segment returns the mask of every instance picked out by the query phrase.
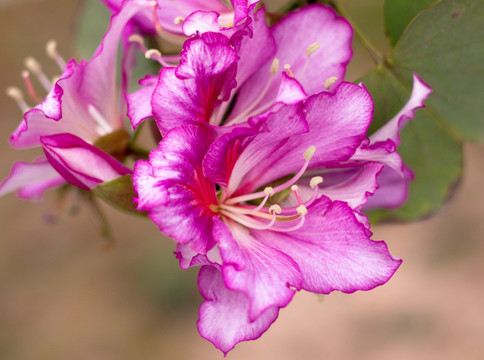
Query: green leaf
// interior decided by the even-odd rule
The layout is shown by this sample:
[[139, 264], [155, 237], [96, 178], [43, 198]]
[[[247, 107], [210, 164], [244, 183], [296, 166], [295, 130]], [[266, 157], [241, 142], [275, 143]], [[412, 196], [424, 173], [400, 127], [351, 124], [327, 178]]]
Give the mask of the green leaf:
[[89, 58], [93, 55], [109, 26], [110, 14], [107, 8], [99, 0], [83, 0], [80, 19], [78, 25], [78, 34], [76, 43], [78, 52], [81, 57]]
[[133, 200], [136, 195], [134, 192], [131, 177], [131, 175], [126, 175], [101, 184], [93, 189], [93, 193], [114, 207], [126, 212], [143, 216], [147, 215], [146, 214], [137, 210]]
[[484, 123], [483, 119], [484, 109], [484, 1], [468, 0], [444, 0], [421, 12], [405, 31], [397, 45], [389, 61], [392, 71], [404, 86], [411, 87], [412, 72], [415, 72], [432, 87], [433, 92], [428, 100], [427, 104], [435, 114], [435, 119], [448, 125], [456, 137], [466, 141], [484, 142]]
[[[427, 109], [419, 109], [416, 113], [416, 119], [410, 120], [401, 133], [402, 142], [399, 151], [404, 161], [413, 171], [416, 179], [411, 183], [409, 199], [404, 206], [394, 211], [381, 210], [372, 212], [370, 215], [373, 221], [388, 218], [394, 218], [404, 220], [412, 220], [424, 217], [436, 212], [450, 195], [452, 187], [459, 180], [462, 169], [462, 151], [461, 142], [457, 140], [441, 125], [432, 112]], [[389, 120], [400, 110], [410, 97], [411, 90], [403, 85], [392, 73], [382, 68], [378, 68], [367, 74], [361, 79], [372, 95], [375, 105], [373, 131]]]
[[427, 7], [436, 2], [436, 0], [385, 0], [384, 7], [384, 23], [386, 32], [392, 46], [396, 44], [407, 26], [418, 13]]

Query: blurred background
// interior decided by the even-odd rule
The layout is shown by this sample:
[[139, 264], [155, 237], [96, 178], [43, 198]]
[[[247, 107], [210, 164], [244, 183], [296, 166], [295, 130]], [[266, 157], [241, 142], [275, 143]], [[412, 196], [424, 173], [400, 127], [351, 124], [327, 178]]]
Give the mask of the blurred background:
[[[175, 359], [222, 359], [222, 354], [199, 336], [196, 327], [198, 306], [201, 301], [196, 285], [196, 269], [181, 271], [173, 255], [174, 243], [162, 237], [149, 221], [128, 216], [102, 205], [117, 243], [110, 251], [106, 251], [99, 224], [91, 208], [74, 196], [62, 202], [52, 192], [43, 203], [32, 204], [10, 195], [0, 198], [0, 359], [74, 360]], [[462, 180], [452, 199], [439, 214], [418, 223], [404, 224], [381, 224], [373, 227], [375, 241], [385, 239], [392, 254], [403, 259], [404, 263], [387, 285], [368, 292], [360, 292], [350, 295], [336, 293], [322, 297], [302, 292], [297, 294], [290, 305], [281, 311], [278, 321], [257, 341], [241, 343], [228, 355], [228, 359], [458, 359], [481, 359], [484, 352], [484, 255], [484, 193], [482, 189], [484, 174], [484, 147], [466, 144]], [[59, 75], [59, 71], [44, 51], [45, 42], [53, 38], [58, 41], [61, 54], [67, 59], [76, 55], [75, 44], [76, 20], [82, 5], [80, 0], [0, 0], [0, 90], [12, 85], [22, 86], [23, 58], [35, 55], [50, 76]], [[0, 179], [6, 178], [15, 159], [29, 161], [41, 154], [34, 150], [13, 151], [7, 140], [20, 121], [22, 114], [13, 102], [1, 93]], [[388, 50], [382, 24], [382, 0], [342, 0], [341, 4], [382, 51]], [[355, 43], [356, 56], [348, 72], [348, 80], [354, 80], [372, 67], [371, 61]]]

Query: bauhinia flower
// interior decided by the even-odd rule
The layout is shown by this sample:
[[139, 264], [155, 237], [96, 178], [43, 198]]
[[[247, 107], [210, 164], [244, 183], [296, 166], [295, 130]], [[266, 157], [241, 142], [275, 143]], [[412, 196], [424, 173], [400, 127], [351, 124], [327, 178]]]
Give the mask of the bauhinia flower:
[[[20, 91], [14, 88], [9, 89], [9, 93], [18, 103], [21, 109], [25, 112], [24, 119], [10, 138], [10, 143], [17, 148], [23, 148], [41, 146], [45, 154], [45, 158], [41, 158], [30, 164], [22, 162], [15, 164], [9, 177], [0, 186], [0, 195], [17, 190], [19, 195], [31, 199], [39, 198], [46, 189], [68, 182], [87, 191], [101, 183], [132, 172], [120, 162], [124, 155], [129, 135], [124, 129], [125, 103], [120, 88], [116, 83], [116, 67], [118, 48], [127, 22], [147, 5], [132, 1], [119, 13], [112, 18], [110, 27], [96, 52], [90, 61], [83, 60], [79, 64], [73, 59], [66, 64], [55, 48], [55, 43], [50, 42], [47, 47], [48, 54], [57, 61], [63, 73], [52, 85], [34, 58], [27, 59], [26, 65], [31, 72], [36, 75], [48, 94], [44, 101], [30, 110]], [[34, 93], [26, 71], [26, 83], [34, 100], [40, 98]], [[127, 77], [128, 68], [124, 68], [123, 78]]]
[[[244, 41], [237, 45], [215, 33], [206, 33], [187, 41], [179, 67], [162, 69], [152, 101], [153, 113], [164, 138], [146, 161], [136, 162], [133, 178], [139, 210], [145, 210], [160, 230], [178, 243], [177, 255], [182, 269], [200, 264], [199, 289], [206, 301], [201, 305], [198, 326], [201, 335], [227, 354], [238, 342], [258, 338], [277, 317], [279, 309], [288, 304], [297, 289], [324, 294], [337, 290], [347, 292], [370, 289], [387, 282], [401, 262], [393, 258], [384, 243], [371, 240], [368, 219], [360, 211], [379, 187], [378, 178], [388, 170], [400, 176], [399, 189], [406, 189], [406, 170], [396, 149], [400, 142], [399, 130], [422, 104], [431, 89], [416, 76], [411, 99], [398, 115], [371, 137], [366, 136], [373, 112], [373, 103], [364, 86], [340, 82], [350, 55], [351, 27], [325, 7], [313, 6], [291, 15], [271, 30], [274, 40], [275, 58], [286, 64], [280, 72], [274, 59], [254, 72], [242, 62]], [[337, 42], [321, 59], [312, 55], [324, 46], [313, 38], [319, 35], [306, 32], [301, 28], [317, 15], [328, 18], [326, 37], [333, 32], [344, 38], [343, 46]], [[254, 39], [245, 40], [247, 46], [261, 39], [256, 37], [259, 22], [254, 20]], [[399, 192], [390, 202], [394, 206], [405, 198]], [[233, 101], [236, 92], [236, 99], [230, 112], [227, 100]]]
[[[347, 292], [371, 289], [388, 281], [401, 262], [390, 255], [384, 243], [371, 240], [366, 218], [358, 210], [378, 187], [376, 179], [384, 165], [375, 161], [360, 161], [358, 166], [349, 166], [352, 157], [367, 140], [365, 136], [372, 114], [372, 101], [364, 87], [342, 82], [333, 93], [323, 92], [295, 105], [284, 105], [270, 114], [252, 118], [250, 123], [233, 127], [231, 131], [217, 137], [213, 130], [202, 125], [186, 125], [170, 130], [157, 148], [151, 152], [149, 161], [138, 161], [135, 166], [133, 181], [138, 197], [138, 209], [148, 211], [150, 217], [163, 233], [172, 237], [178, 244], [177, 252], [182, 268], [200, 264], [199, 288], [206, 301], [201, 306], [198, 327], [201, 334], [226, 354], [238, 342], [259, 337], [277, 317], [279, 309], [287, 305], [297, 289], [326, 294], [336, 290]], [[311, 193], [299, 191], [302, 187], [311, 188]]]

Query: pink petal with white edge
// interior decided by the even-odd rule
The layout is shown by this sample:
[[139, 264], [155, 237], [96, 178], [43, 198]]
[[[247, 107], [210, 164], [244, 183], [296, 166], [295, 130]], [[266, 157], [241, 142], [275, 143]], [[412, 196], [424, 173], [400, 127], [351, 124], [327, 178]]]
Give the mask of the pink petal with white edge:
[[408, 101], [398, 114], [382, 127], [370, 136], [370, 144], [391, 140], [397, 147], [400, 143], [400, 139], [399, 132], [409, 120], [414, 118], [416, 109], [425, 107], [424, 102], [432, 91], [430, 86], [427, 84], [414, 73], [413, 78], [414, 83], [411, 95]]
[[184, 270], [188, 269], [189, 267], [196, 266], [212, 265], [219, 268], [222, 263], [219, 250], [217, 246], [214, 247], [205, 254], [201, 254], [193, 250], [189, 245], [183, 244], [178, 243], [176, 250], [174, 253], [179, 261], [180, 267]]
[[290, 286], [300, 290], [303, 280], [297, 264], [289, 255], [273, 246], [267, 246], [256, 237], [265, 231], [254, 231], [249, 233], [247, 229], [229, 219], [225, 219], [225, 223], [219, 222], [214, 226], [214, 236], [218, 241], [221, 257], [223, 261], [222, 272], [226, 288], [244, 293], [249, 301], [249, 307], [248, 316], [250, 321], [254, 321], [271, 307], [284, 308], [291, 300], [295, 292]]
[[212, 11], [196, 11], [188, 16], [183, 22], [183, 33], [189, 37], [194, 35], [203, 33], [208, 32], [220, 32], [220, 27], [218, 21], [220, 14]]
[[148, 75], [139, 81], [139, 83], [142, 87], [138, 90], [130, 94], [126, 94], [127, 110], [127, 115], [129, 118], [133, 129], [136, 129], [143, 120], [152, 116], [151, 98], [156, 86], [158, 80], [157, 76]]
[[42, 145], [48, 161], [68, 182], [83, 189], [89, 190], [104, 182], [111, 180], [124, 175], [130, 174], [131, 170], [115, 159], [106, 153], [75, 136], [70, 134], [59, 134], [41, 138]]
[[369, 238], [369, 233], [365, 226], [358, 221], [350, 207], [345, 203], [338, 201], [332, 203], [328, 198], [322, 197], [309, 207], [304, 226], [298, 230], [291, 233], [279, 233], [268, 231], [252, 231], [253, 236], [264, 246], [270, 246], [290, 256], [297, 264], [303, 277], [302, 289], [313, 292], [327, 294], [335, 290], [350, 293], [359, 290], [369, 290], [388, 281], [400, 265], [401, 261], [391, 256], [385, 243], [381, 241], [374, 241]]
[[22, 162], [16, 162], [12, 168], [9, 177], [0, 184], [0, 197], [16, 190], [19, 197], [29, 200], [40, 200], [44, 192], [49, 189], [66, 183], [65, 179], [55, 170], [45, 158], [41, 158], [32, 163]]
[[198, 279], [198, 285], [201, 294], [205, 300], [200, 307], [197, 326], [201, 336], [211, 342], [226, 355], [238, 343], [242, 341], [253, 340], [259, 338], [270, 326], [276, 319], [280, 310], [276, 307], [269, 308], [256, 319], [250, 322], [248, 314], [249, 302], [247, 298], [243, 293], [227, 289], [225, 285], [221, 274], [219, 270], [212, 266], [205, 266], [201, 268]]

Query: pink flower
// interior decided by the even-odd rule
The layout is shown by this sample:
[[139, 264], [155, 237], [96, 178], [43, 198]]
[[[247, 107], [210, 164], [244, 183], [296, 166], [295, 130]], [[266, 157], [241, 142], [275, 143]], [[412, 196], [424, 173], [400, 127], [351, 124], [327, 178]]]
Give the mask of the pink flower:
[[[112, 18], [110, 27], [96, 52], [90, 61], [83, 60], [79, 64], [73, 59], [68, 62], [59, 79], [51, 86], [37, 63], [31, 60], [30, 69], [38, 76], [48, 93], [44, 101], [26, 112], [23, 120], [10, 138], [10, 143], [17, 148], [42, 146], [48, 162], [41, 159], [30, 165], [23, 163], [15, 164], [9, 177], [0, 186], [0, 195], [16, 190], [20, 190], [19, 195], [32, 199], [39, 198], [46, 189], [60, 184], [66, 181], [84, 189], [91, 189], [101, 183], [132, 172], [132, 171], [112, 156], [96, 147], [96, 143], [101, 137], [118, 132], [121, 137], [128, 137], [127, 133], [123, 136], [124, 118], [124, 98], [116, 81], [116, 60], [118, 48], [127, 22], [147, 4], [141, 5], [136, 2], [129, 2], [120, 13]], [[52, 46], [48, 52], [62, 65], [63, 61]], [[125, 67], [123, 77], [127, 78], [129, 69]], [[26, 104], [21, 104], [24, 109]]]
[[[238, 342], [258, 338], [277, 317], [279, 309], [287, 305], [296, 291], [303, 290], [325, 294], [335, 290], [346, 292], [371, 289], [388, 281], [401, 262], [390, 255], [384, 243], [371, 240], [368, 219], [360, 211], [379, 187], [378, 179], [393, 181], [392, 170], [400, 180], [395, 188], [406, 190], [406, 170], [396, 149], [400, 142], [398, 131], [422, 104], [431, 89], [416, 76], [412, 97], [402, 111], [384, 127], [368, 138], [366, 134], [373, 114], [373, 101], [364, 86], [341, 81], [351, 54], [350, 46], [352, 31], [347, 22], [325, 7], [312, 6], [290, 15], [271, 29], [264, 25], [262, 10], [253, 17], [253, 36], [227, 37], [219, 33], [208, 32], [195, 36], [186, 42], [179, 67], [162, 69], [151, 102], [154, 117], [164, 137], [147, 161], [137, 161], [133, 177], [139, 210], [145, 210], [160, 230], [178, 243], [177, 255], [182, 269], [200, 264], [199, 289], [206, 302], [201, 305], [198, 326], [201, 335], [227, 354]], [[397, 192], [394, 198], [384, 199], [393, 206], [402, 202], [405, 196]], [[278, 70], [278, 64], [285, 64], [282, 71]]]

